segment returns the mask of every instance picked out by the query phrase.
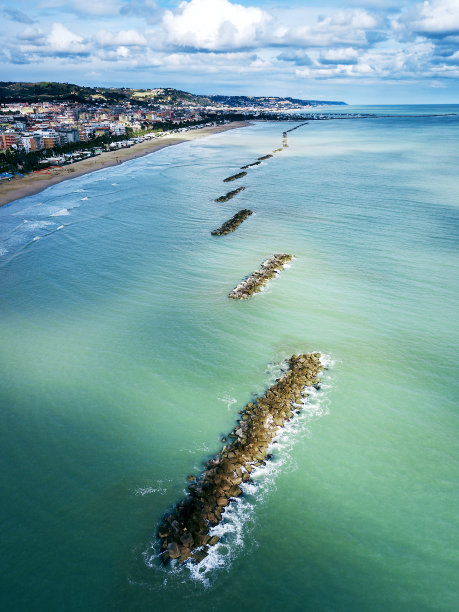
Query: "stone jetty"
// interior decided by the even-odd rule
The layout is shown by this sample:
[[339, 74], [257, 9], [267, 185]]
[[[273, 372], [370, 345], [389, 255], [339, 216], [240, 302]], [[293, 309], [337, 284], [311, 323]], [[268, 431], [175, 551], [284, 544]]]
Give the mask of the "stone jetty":
[[220, 203], [225, 202], [231, 199], [236, 195], [242, 191], [246, 189], [247, 188], [243, 186], [228, 192], [227, 194], [216, 199], [213, 201]]
[[270, 158], [274, 156], [272, 154], [268, 154], [263, 156], [262, 156], [258, 158], [256, 158], [260, 161], [262, 161]]
[[191, 559], [198, 562], [207, 556], [210, 547], [216, 544], [219, 540], [218, 536], [211, 536], [209, 532], [212, 527], [220, 523], [228, 505], [242, 494], [241, 483], [249, 481], [251, 472], [270, 458], [268, 451], [269, 446], [286, 422], [290, 421], [302, 408], [301, 402], [308, 395], [307, 387], [318, 386], [322, 366], [319, 353], [293, 355], [287, 362], [287, 368], [263, 396], [247, 404], [240, 414], [240, 418], [231, 433], [227, 436], [231, 441], [218, 453], [205, 464], [205, 470], [199, 477], [189, 476], [189, 494], [166, 516], [157, 533], [161, 543], [162, 558], [165, 563], [171, 559], [177, 559], [181, 563]]
[[211, 232], [212, 235], [224, 235], [232, 232], [248, 217], [253, 214], [253, 211], [247, 209], [243, 209], [238, 212], [230, 219], [224, 223], [217, 229]]
[[298, 124], [298, 125], [291, 128], [285, 132], [284, 131], [284, 135], [285, 137], [288, 132], [291, 132], [303, 126], [308, 124], [308, 122], [303, 122], [305, 123]]
[[257, 161], [249, 164], [247, 164], [241, 167], [241, 170], [244, 170], [254, 166], [260, 165], [261, 163], [261, 161]]
[[292, 260], [293, 256], [289, 254], [274, 254], [273, 256], [262, 263], [261, 268], [244, 280], [228, 294], [228, 297], [235, 299], [248, 299], [255, 293], [259, 292], [263, 286], [267, 284], [269, 280], [275, 277], [287, 262]]
[[240, 172], [224, 179], [223, 182], [229, 182], [240, 179], [241, 178], [247, 175], [247, 172], [243, 171], [245, 172]]

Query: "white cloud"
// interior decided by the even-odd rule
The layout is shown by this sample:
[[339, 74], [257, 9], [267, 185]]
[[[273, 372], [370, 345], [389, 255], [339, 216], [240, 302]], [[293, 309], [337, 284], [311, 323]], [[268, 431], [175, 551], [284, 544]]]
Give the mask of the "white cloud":
[[417, 6], [418, 13], [417, 18], [414, 19], [411, 26], [414, 31], [428, 35], [445, 35], [459, 32], [459, 0], [431, 0]]
[[441, 39], [450, 36], [459, 34], [459, 0], [426, 0], [422, 3], [418, 3], [413, 7], [397, 15], [392, 19], [391, 26], [394, 33], [403, 39], [408, 40], [420, 35], [430, 38]]
[[337, 59], [327, 64], [321, 57], [318, 62], [309, 67], [297, 69], [296, 74], [301, 77], [323, 79], [347, 78], [356, 79], [366, 78], [391, 80], [404, 79], [411, 80], [415, 78], [429, 78], [437, 76], [439, 72], [446, 73], [445, 66], [437, 67], [432, 64], [432, 59], [435, 47], [430, 41], [417, 41], [403, 48], [368, 49], [359, 54], [354, 63], [342, 62], [338, 61], [339, 50], [335, 50], [330, 54]]
[[322, 54], [320, 61], [324, 64], [353, 64], [357, 63], [358, 56], [358, 52], [354, 48], [350, 47], [348, 48], [343, 48], [331, 49]]
[[212, 51], [226, 50], [256, 46], [271, 18], [267, 13], [256, 7], [247, 7], [237, 4], [233, 4], [227, 0], [191, 0], [180, 4], [178, 12], [166, 11], [162, 22], [165, 30], [167, 42], [172, 45]]
[[115, 33], [104, 30], [100, 30], [95, 34], [95, 39], [98, 44], [102, 46], [147, 46], [147, 41], [144, 35], [133, 29], [128, 30], [122, 30]]
[[83, 43], [83, 37], [70, 31], [67, 27], [60, 23], [52, 23], [52, 25], [50, 33], [47, 40], [51, 51], [64, 54], [80, 54], [86, 52], [87, 48]]
[[279, 42], [295, 44], [301, 46], [306, 46], [329, 47], [335, 45], [358, 45], [360, 46], [368, 44], [367, 31], [374, 29], [378, 26], [378, 20], [368, 12], [361, 9], [353, 9], [355, 10], [340, 11], [336, 13], [322, 18], [312, 24], [301, 25], [291, 28], [288, 32], [284, 32]]
[[33, 26], [29, 26], [23, 31], [17, 34], [17, 39], [22, 41], [31, 42], [36, 44], [44, 39], [44, 33], [42, 29], [38, 27]]

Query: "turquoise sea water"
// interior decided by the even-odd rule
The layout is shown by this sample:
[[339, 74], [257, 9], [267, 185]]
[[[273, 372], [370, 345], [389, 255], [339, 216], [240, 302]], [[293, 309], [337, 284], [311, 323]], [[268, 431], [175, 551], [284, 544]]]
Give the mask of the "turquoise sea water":
[[[289, 148], [255, 168], [239, 183], [248, 189], [223, 205], [212, 201], [230, 189], [221, 179], [279, 146], [285, 124], [262, 123], [177, 146], [60, 184], [0, 209], [0, 401], [2, 424], [0, 435], [2, 536], [0, 608], [7, 611], [172, 611], [186, 609], [204, 611], [451, 611], [459, 609], [457, 418], [457, 278], [459, 116], [427, 117], [436, 113], [459, 112], [459, 107], [348, 107], [338, 112], [376, 112], [393, 117], [313, 122], [289, 134]], [[219, 529], [221, 541], [208, 560], [193, 570], [164, 568], [156, 557], [155, 532], [162, 515], [184, 495], [187, 473], [199, 473], [205, 461], [222, 446], [218, 438], [232, 429], [239, 408], [274, 381], [278, 362], [298, 351], [321, 351], [331, 366], [301, 419], [293, 423], [274, 449], [274, 457]], [[226, 293], [273, 252], [293, 252], [297, 258], [266, 290], [245, 303], [229, 300]], [[255, 212], [234, 234], [215, 239], [209, 232], [245, 206]]]

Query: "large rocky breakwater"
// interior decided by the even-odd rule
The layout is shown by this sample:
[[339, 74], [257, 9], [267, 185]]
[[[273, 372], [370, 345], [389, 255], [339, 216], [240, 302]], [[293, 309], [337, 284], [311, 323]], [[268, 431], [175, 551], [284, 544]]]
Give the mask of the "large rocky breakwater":
[[247, 209], [243, 209], [238, 212], [230, 219], [224, 223], [217, 229], [211, 232], [212, 235], [224, 235], [232, 232], [249, 216], [253, 214], [253, 211]]
[[234, 190], [230, 191], [225, 195], [215, 199], [214, 201], [218, 203], [222, 203], [227, 201], [231, 199], [236, 195], [242, 191], [246, 189], [246, 187], [242, 186]]
[[208, 555], [209, 547], [219, 542], [218, 536], [211, 536], [210, 529], [220, 523], [228, 505], [243, 493], [241, 484], [248, 481], [254, 468], [264, 464], [271, 457], [268, 453], [269, 447], [280, 430], [299, 412], [308, 393], [307, 388], [319, 385], [319, 375], [323, 367], [320, 353], [294, 355], [287, 361], [288, 368], [267, 391], [264, 396], [248, 403], [240, 413], [241, 417], [228, 437], [231, 441], [218, 453], [206, 463], [204, 472], [197, 478], [189, 476], [189, 493], [165, 519], [158, 529], [163, 562], [176, 558], [181, 564], [189, 559], [199, 562]]
[[231, 182], [235, 180], [237, 180], [247, 175], [247, 172], [243, 171], [244, 172], [240, 172], [233, 175], [224, 179], [223, 178], [223, 182]]
[[262, 263], [261, 268], [244, 280], [228, 294], [228, 297], [234, 299], [248, 299], [255, 293], [259, 292], [268, 282], [268, 281], [276, 276], [284, 266], [287, 263], [293, 259], [293, 255], [287, 254], [274, 254], [273, 256]]

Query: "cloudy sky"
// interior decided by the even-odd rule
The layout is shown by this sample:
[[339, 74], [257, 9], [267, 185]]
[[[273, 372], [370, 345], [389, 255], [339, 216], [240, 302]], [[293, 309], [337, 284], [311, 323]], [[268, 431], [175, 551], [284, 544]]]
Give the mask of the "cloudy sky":
[[16, 0], [0, 0], [1, 64], [0, 80], [54, 80], [89, 85], [145, 87], [170, 86], [198, 93], [236, 93], [252, 95], [287, 95], [298, 97], [344, 100], [350, 103], [459, 103], [459, 0], [291, 0], [287, 2], [271, 0]]

